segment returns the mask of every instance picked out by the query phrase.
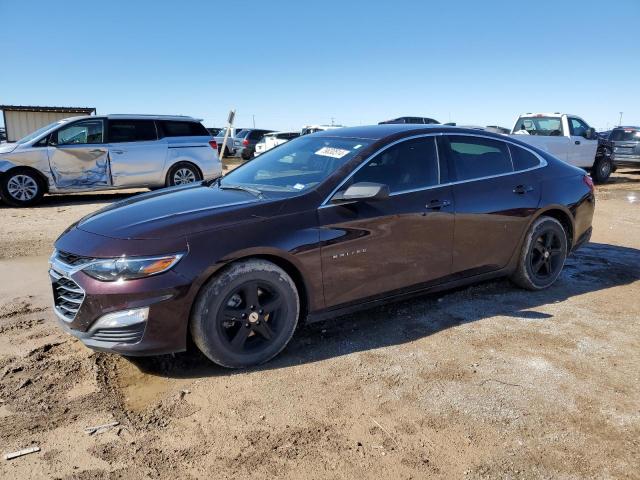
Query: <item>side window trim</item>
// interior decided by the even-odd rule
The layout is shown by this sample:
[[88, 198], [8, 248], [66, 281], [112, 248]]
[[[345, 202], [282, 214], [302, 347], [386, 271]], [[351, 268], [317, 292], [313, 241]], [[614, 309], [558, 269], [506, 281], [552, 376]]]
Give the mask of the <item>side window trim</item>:
[[[417, 138], [426, 137], [432, 137], [436, 138], [450, 135], [476, 137], [490, 139], [504, 142], [506, 144], [510, 144], [528, 151], [537, 157], [539, 161], [539, 165], [526, 169], [499, 174], [465, 180], [456, 180], [417, 189], [411, 191], [419, 191], [472, 182], [522, 173], [545, 167], [549, 164], [545, 159], [536, 152], [526, 147], [506, 139], [495, 139], [491, 137], [475, 134], [451, 132], [453, 133], [434, 133], [410, 136], [402, 138], [384, 146], [367, 157], [346, 177], [335, 187], [319, 206], [318, 209], [336, 206], [330, 203], [330, 199], [339, 191], [342, 186], [350, 180], [352, 176], [376, 156], [397, 143]], [[440, 157], [439, 149], [440, 147], [440, 142], [436, 141], [436, 151], [439, 159]], [[390, 194], [392, 196], [410, 191], [403, 191]], [[438, 166], [440, 176], [440, 160]], [[509, 147], [509, 154], [511, 155]]]

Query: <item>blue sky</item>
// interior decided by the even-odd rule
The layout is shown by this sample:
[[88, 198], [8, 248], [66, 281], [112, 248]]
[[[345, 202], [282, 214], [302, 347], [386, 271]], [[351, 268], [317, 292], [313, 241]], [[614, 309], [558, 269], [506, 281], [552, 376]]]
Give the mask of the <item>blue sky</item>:
[[346, 125], [368, 124], [403, 115], [417, 115], [466, 124], [511, 126], [518, 113], [537, 111], [566, 111], [580, 115], [599, 130], [614, 125], [624, 110], [623, 124], [640, 124], [640, 57], [639, 52], [640, 4], [639, 0], [596, 1], [384, 1], [188, 1], [177, 2], [118, 0], [105, 2], [0, 0], [0, 104], [83, 106], [97, 107], [99, 113], [151, 113], [192, 115], [204, 119], [207, 126], [221, 126], [230, 107], [237, 108], [237, 126], [251, 126], [253, 114], [259, 128], [298, 129], [305, 124], [337, 122]]

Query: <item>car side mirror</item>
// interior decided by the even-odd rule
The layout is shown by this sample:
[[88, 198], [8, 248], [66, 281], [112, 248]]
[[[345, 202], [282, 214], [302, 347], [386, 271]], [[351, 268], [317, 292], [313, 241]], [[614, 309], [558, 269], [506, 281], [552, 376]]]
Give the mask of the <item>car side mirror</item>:
[[388, 185], [368, 182], [359, 182], [350, 186], [344, 191], [336, 193], [331, 199], [331, 203], [337, 204], [350, 202], [365, 201], [372, 201], [383, 200], [389, 197], [390, 193]]
[[594, 128], [588, 128], [585, 132], [584, 136], [585, 136], [586, 139], [594, 139], [596, 136], [596, 132]]

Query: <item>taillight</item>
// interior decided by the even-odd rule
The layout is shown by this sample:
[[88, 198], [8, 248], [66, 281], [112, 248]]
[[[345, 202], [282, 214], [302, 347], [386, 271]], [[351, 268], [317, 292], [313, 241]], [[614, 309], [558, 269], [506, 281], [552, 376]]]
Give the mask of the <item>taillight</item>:
[[594, 184], [592, 178], [588, 175], [584, 175], [583, 177], [583, 181], [589, 188], [592, 193], [594, 192]]
[[208, 142], [211, 147], [215, 150], [217, 151], [218, 150], [218, 146], [216, 141], [214, 140], [212, 140]]
[[242, 143], [244, 147], [245, 146], [248, 146], [249, 144], [249, 143], [248, 139], [245, 138]]

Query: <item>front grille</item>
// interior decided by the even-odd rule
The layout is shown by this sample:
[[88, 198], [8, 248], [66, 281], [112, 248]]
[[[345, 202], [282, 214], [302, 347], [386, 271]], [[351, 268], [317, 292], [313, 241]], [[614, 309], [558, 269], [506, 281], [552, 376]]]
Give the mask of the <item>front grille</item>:
[[61, 276], [51, 269], [50, 273], [53, 279], [52, 285], [53, 289], [54, 303], [57, 312], [66, 320], [70, 322], [74, 320], [81, 305], [84, 300], [85, 294], [82, 288], [75, 282], [69, 278]]
[[89, 257], [81, 256], [61, 251], [57, 251], [57, 258], [64, 263], [71, 266], [76, 266], [88, 263], [95, 259]]
[[92, 339], [101, 341], [121, 343], [136, 343], [141, 340], [144, 332], [145, 324], [143, 321], [142, 323], [120, 328], [98, 329], [93, 332], [91, 336]]

